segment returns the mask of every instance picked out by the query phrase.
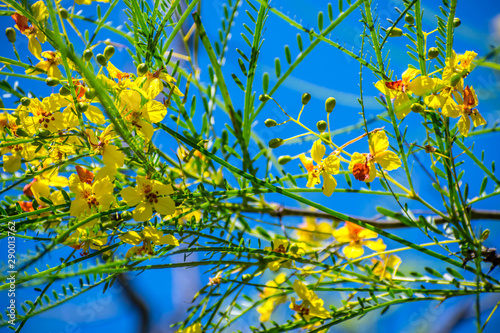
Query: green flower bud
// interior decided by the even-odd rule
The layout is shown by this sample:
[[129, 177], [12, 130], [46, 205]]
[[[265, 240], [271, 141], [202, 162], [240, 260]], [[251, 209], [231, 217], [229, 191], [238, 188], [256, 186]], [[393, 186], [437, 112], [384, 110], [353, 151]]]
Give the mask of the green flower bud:
[[336, 105], [336, 99], [334, 97], [330, 97], [326, 100], [325, 104], [325, 108], [328, 113], [332, 112]]
[[242, 280], [243, 282], [247, 282], [251, 280], [252, 279], [252, 275], [250, 274], [245, 274], [243, 275], [242, 276]]
[[413, 25], [415, 21], [414, 17], [412, 15], [408, 14], [406, 14], [405, 19], [406, 23], [410, 24], [408, 25]]
[[88, 103], [80, 102], [76, 105], [76, 109], [80, 112], [84, 112], [88, 109], [89, 105]]
[[398, 28], [396, 28], [394, 27], [389, 33], [389, 37], [401, 37], [403, 34], [402, 30]]
[[115, 50], [114, 46], [110, 45], [109, 45], [105, 48], [104, 53], [106, 60], [108, 60], [114, 55], [115, 51]]
[[8, 27], [5, 32], [8, 40], [12, 43], [15, 43], [16, 39], [16, 31], [12, 27]]
[[288, 155], [283, 155], [278, 158], [278, 162], [280, 165], [284, 165], [291, 161], [292, 159], [292, 157]]
[[126, 211], [121, 213], [121, 218], [125, 221], [131, 220], [133, 217], [132, 213], [128, 211]]
[[106, 66], [107, 62], [107, 61], [106, 57], [102, 54], [100, 53], [96, 55], [97, 62], [102, 66]]
[[266, 127], [272, 127], [277, 126], [277, 122], [275, 120], [271, 119], [266, 119], [264, 122]]
[[17, 128], [16, 133], [17, 136], [22, 137], [27, 137], [30, 135], [22, 128]]
[[311, 95], [308, 93], [304, 93], [302, 96], [302, 103], [303, 105], [307, 105], [311, 98]]
[[51, 133], [50, 131], [44, 128], [43, 128], [39, 130], [38, 135], [38, 136], [43, 137], [47, 137], [52, 134]]
[[69, 15], [67, 10], [63, 8], [62, 7], [59, 11], [59, 13], [62, 18], [63, 19], [67, 19]]
[[456, 28], [460, 26], [461, 24], [461, 20], [459, 18], [455, 17], [453, 21], [454, 27]]
[[417, 103], [413, 103], [411, 106], [411, 111], [415, 112], [416, 113], [420, 113], [425, 111], [425, 109], [421, 104]]
[[450, 82], [453, 87], [454, 87], [459, 83], [462, 78], [462, 75], [460, 74], [456, 74], [452, 76]]
[[85, 93], [85, 97], [86, 99], [91, 100], [96, 96], [96, 90], [94, 88], [90, 88], [88, 89], [87, 89]]
[[31, 101], [30, 99], [26, 97], [22, 97], [20, 101], [23, 106], [28, 107], [30, 105]]
[[280, 138], [274, 138], [269, 141], [268, 146], [273, 149], [276, 148], [277, 148], [283, 144], [284, 142], [284, 140]]
[[434, 59], [439, 56], [439, 49], [435, 47], [431, 47], [428, 51], [428, 58], [430, 59]]
[[48, 77], [45, 82], [46, 82], [47, 85], [52, 87], [58, 85], [60, 82], [58, 78], [52, 77]]
[[59, 94], [62, 96], [67, 96], [71, 94], [71, 93], [70, 89], [66, 86], [62, 86], [59, 91]]
[[323, 120], [317, 122], [317, 128], [320, 133], [326, 132], [325, 131], [327, 128], [327, 123]]
[[480, 239], [482, 242], [486, 240], [489, 236], [490, 235], [490, 231], [491, 230], [487, 229], [483, 231]]
[[86, 49], [83, 54], [84, 59], [87, 61], [88, 61], [92, 58], [93, 54], [92, 50], [88, 49]]
[[263, 102], [267, 102], [270, 98], [270, 96], [266, 94], [261, 94], [259, 97], [259, 101]]
[[144, 63], [142, 63], [138, 65], [137, 70], [137, 76], [140, 77], [144, 75], [148, 72], [148, 68], [146, 64]]
[[324, 133], [320, 133], [322, 134], [320, 135], [322, 139], [326, 140], [330, 140], [330, 136], [328, 132], [322, 132]]

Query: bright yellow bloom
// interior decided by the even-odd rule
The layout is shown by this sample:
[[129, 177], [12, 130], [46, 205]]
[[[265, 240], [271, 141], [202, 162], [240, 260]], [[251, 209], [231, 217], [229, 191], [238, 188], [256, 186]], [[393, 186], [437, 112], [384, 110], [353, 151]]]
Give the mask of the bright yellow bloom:
[[[373, 274], [382, 277], [380, 278], [391, 279], [393, 275], [395, 275], [401, 262], [402, 262], [401, 258], [395, 255], [381, 255], [381, 260], [371, 259], [375, 266], [376, 265], [373, 269]], [[387, 271], [387, 267], [388, 268], [392, 269], [392, 274]]]
[[353, 223], [345, 222], [345, 226], [333, 231], [332, 234], [339, 243], [348, 243], [348, 245], [343, 248], [344, 255], [349, 259], [357, 258], [362, 256], [364, 252], [363, 246], [366, 246], [371, 249], [378, 252], [386, 250], [386, 246], [381, 238], [374, 241], [365, 239], [370, 239], [377, 238], [378, 234], [375, 232], [361, 227]]
[[285, 273], [281, 273], [273, 280], [271, 280], [266, 283], [266, 287], [263, 288], [263, 292], [259, 295], [261, 299], [266, 299], [264, 303], [256, 309], [260, 315], [259, 321], [264, 322], [269, 320], [273, 311], [276, 307], [278, 305], [286, 302], [287, 296], [281, 292], [278, 288], [280, 285], [284, 283], [287, 278]]
[[408, 94], [414, 94], [418, 96], [424, 96], [433, 90], [436, 86], [437, 81], [436, 80], [426, 76], [415, 77], [421, 73], [419, 69], [409, 68], [402, 74], [402, 79], [391, 82], [386, 82], [381, 80], [376, 83], [375, 87], [389, 98], [394, 99], [393, 103], [395, 115], [398, 119], [402, 119], [408, 115], [411, 111], [411, 101]]
[[115, 169], [119, 168], [123, 166], [125, 157], [123, 153], [115, 146], [110, 143], [113, 138], [115, 137], [112, 125], [109, 125], [101, 134], [98, 139], [92, 130], [88, 129], [86, 131], [91, 146], [96, 153], [102, 155], [104, 164]]
[[356, 152], [352, 155], [351, 160], [349, 165], [349, 169], [357, 180], [366, 182], [370, 182], [374, 180], [376, 176], [376, 170], [375, 163], [377, 163], [384, 169], [390, 171], [398, 168], [401, 166], [401, 162], [396, 153], [388, 150], [389, 146], [389, 141], [384, 131], [379, 131], [370, 135], [369, 144], [370, 154], [365, 153], [361, 154]]
[[290, 306], [291, 309], [295, 311], [300, 315], [304, 317], [307, 322], [313, 317], [317, 317], [325, 319], [331, 317], [330, 313], [323, 307], [324, 301], [318, 297], [314, 291], [308, 289], [306, 285], [299, 280], [295, 280], [293, 285], [293, 289], [300, 299], [303, 300], [301, 304], [296, 303], [295, 297], [292, 297], [292, 303]]
[[160, 102], [152, 100], [144, 102], [145, 97], [138, 91], [134, 90], [125, 90], [120, 95], [120, 109], [125, 119], [132, 125], [136, 132], [144, 137], [146, 141], [151, 140], [154, 130], [154, 129], [151, 123], [161, 122], [167, 113], [167, 108]]
[[[272, 248], [270, 247], [265, 247], [264, 250], [267, 251], [271, 251], [279, 253], [286, 254], [290, 255], [294, 257], [300, 257], [305, 253], [307, 248], [306, 244], [302, 243], [296, 243], [289, 246], [289, 242], [285, 240], [281, 239], [275, 239], [272, 244]], [[281, 267], [290, 268], [294, 261], [286, 258], [279, 258], [279, 259], [269, 262], [268, 266], [271, 271], [277, 271]]]
[[[48, 77], [54, 77], [60, 79], [61, 77], [61, 73], [57, 66], [62, 62], [60, 56], [58, 52], [50, 51], [46, 51], [41, 53], [42, 57], [46, 59], [41, 61], [34, 67], [41, 70], [46, 73]], [[31, 75], [35, 75], [41, 72], [33, 68], [26, 70], [26, 74]]]
[[201, 324], [198, 322], [186, 328], [179, 330], [176, 331], [176, 333], [202, 333]]
[[474, 51], [467, 51], [463, 54], [457, 56], [454, 50], [452, 56], [445, 61], [446, 65], [443, 70], [442, 77], [443, 81], [450, 81], [454, 74], [461, 74], [462, 78], [467, 76], [469, 72], [474, 68], [472, 62], [477, 55]]
[[36, 98], [31, 99], [28, 107], [20, 105], [18, 111], [23, 128], [28, 134], [32, 135], [41, 130], [46, 130], [52, 133], [59, 132], [77, 125], [78, 120], [67, 107], [63, 112], [58, 111], [60, 108], [68, 105], [68, 101], [58, 94], [53, 94], [48, 97], [45, 97], [41, 102]]
[[[306, 157], [304, 154], [300, 154], [300, 159], [304, 166], [308, 172], [308, 178], [307, 187], [313, 187], [316, 185], [321, 183], [320, 178], [320, 174], [323, 178], [323, 193], [327, 196], [331, 196], [335, 189], [337, 183], [332, 174], [337, 174], [339, 171], [340, 161], [338, 157], [333, 154], [324, 159], [323, 159], [326, 149], [321, 140], [314, 141], [311, 151], [311, 158]], [[317, 163], [314, 165], [313, 161]]]
[[18, 127], [17, 123], [16, 125], [17, 118], [6, 112], [2, 113], [4, 114], [0, 114], [0, 136], [4, 136], [8, 134], [7, 133], [6, 128], [10, 131], [12, 135], [17, 136], [16, 132]]
[[317, 219], [313, 217], [305, 217], [303, 223], [298, 226], [299, 230], [297, 231], [297, 235], [298, 239], [306, 243], [313, 244], [317, 244], [322, 241], [328, 239], [331, 235], [332, 229], [331, 222], [327, 221], [319, 223], [317, 223]]
[[163, 69], [160, 69], [153, 73], [147, 72], [143, 79], [139, 81], [138, 85], [145, 91], [148, 98], [152, 100], [158, 96], [162, 92], [164, 88], [162, 80], [165, 80], [168, 84], [173, 93], [181, 97], [184, 95], [175, 84], [176, 81], [174, 77], [173, 77], [167, 73], [163, 72]]
[[75, 199], [72, 201], [70, 209], [70, 214], [77, 217], [108, 209], [114, 200], [113, 191], [114, 186], [109, 176], [94, 178], [93, 173], [80, 167], [78, 174], [72, 174], [69, 179], [69, 187], [72, 192], [75, 193]]
[[463, 136], [467, 137], [470, 129], [470, 118], [472, 120], [474, 127], [485, 125], [486, 121], [475, 107], [478, 105], [478, 99], [473, 87], [466, 86], [462, 93], [461, 97], [457, 92], [454, 95], [458, 103], [450, 99], [443, 107], [442, 110], [443, 115], [454, 118], [461, 116], [458, 122], [458, 129]]
[[[16, 13], [10, 17], [12, 17], [16, 23], [15, 27], [23, 34], [28, 37], [28, 49], [34, 56], [40, 60], [43, 60], [40, 56], [42, 49], [40, 43], [44, 43], [46, 39], [45, 34], [32, 24], [28, 26], [28, 19], [25, 17], [17, 13]], [[31, 11], [34, 18], [37, 22], [44, 24], [49, 15], [46, 6], [42, 0], [35, 3], [31, 6]]]
[[[98, 75], [98, 77], [104, 84], [110, 88], [116, 89], [119, 92], [125, 89], [135, 87], [135, 83], [131, 79], [131, 73], [121, 72], [123, 71], [118, 70], [109, 60], [106, 67], [107, 68], [109, 75], [113, 80], [109, 79], [104, 75]], [[114, 80], [118, 80], [116, 82]]]
[[[136, 255], [143, 255], [145, 254], [150, 255], [154, 255], [154, 245], [165, 245], [178, 246], [179, 244], [178, 240], [172, 235], [163, 235], [163, 232], [154, 228], [150, 226], [146, 226], [142, 232], [138, 233], [132, 230], [119, 237], [122, 241], [128, 244], [135, 245], [126, 253], [126, 258], [132, 257]], [[142, 242], [143, 242], [143, 246], [136, 246]]]
[[136, 179], [137, 183], [137, 187], [128, 187], [122, 190], [120, 194], [126, 203], [130, 206], [136, 206], [132, 216], [135, 220], [140, 222], [149, 220], [153, 214], [153, 207], [160, 215], [172, 215], [175, 211], [175, 203], [168, 195], [173, 194], [173, 189], [171, 185], [165, 185], [155, 180], [151, 180], [141, 176], [137, 176]]
[[29, 144], [16, 144], [18, 145], [7, 146], [0, 148], [0, 151], [2, 155], [3, 163], [3, 167], [4, 171], [9, 173], [13, 173], [20, 169], [22, 164], [23, 158], [25, 162], [33, 160], [36, 156], [36, 146]]

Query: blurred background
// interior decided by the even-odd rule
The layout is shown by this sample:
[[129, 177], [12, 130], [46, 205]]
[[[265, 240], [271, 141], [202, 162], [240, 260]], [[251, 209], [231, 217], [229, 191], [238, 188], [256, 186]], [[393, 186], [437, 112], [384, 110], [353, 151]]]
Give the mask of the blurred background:
[[[29, 320], [24, 327], [23, 332], [83, 333], [118, 332], [125, 333], [140, 332], [146, 327], [155, 333], [176, 331], [169, 325], [184, 319], [192, 298], [199, 289], [208, 283], [209, 276], [202, 268], [160, 270], [129, 274], [103, 293], [101, 286]], [[297, 68], [273, 96], [287, 112], [296, 116], [301, 106], [301, 95], [308, 91], [313, 97], [303, 113], [304, 122], [314, 128], [317, 121], [325, 118], [324, 101], [331, 96], [336, 98], [337, 106], [332, 116], [332, 130], [359, 122], [359, 63], [331, 46], [321, 43]], [[475, 330], [473, 303], [475, 298], [463, 297], [448, 300], [441, 304], [434, 302], [418, 302], [391, 308], [382, 316], [376, 312], [334, 327], [331, 332], [468, 332]], [[459, 0], [456, 15], [463, 23], [455, 31], [454, 48], [458, 54], [471, 49], [483, 57], [500, 44], [500, 2], [496, 0], [473, 2]], [[266, 26], [265, 41], [261, 50], [254, 88], [259, 96], [262, 91], [262, 74], [269, 71], [271, 87], [277, 80], [274, 69], [274, 58], [281, 57], [282, 73], [286, 68], [284, 45], [290, 45], [293, 59], [299, 52], [296, 40], [298, 30], [270, 12]], [[479, 110], [490, 126], [500, 118], [499, 71], [478, 67], [467, 78], [468, 84], [473, 85], [479, 97]], [[382, 197], [336, 194], [328, 198], [319, 193], [306, 193], [307, 197], [333, 209], [349, 215], [368, 217], [376, 215], [376, 205], [397, 210], [397, 204]], [[240, 36], [244, 29], [242, 24], [251, 22], [244, 13], [249, 5], [243, 2], [229, 41], [226, 60], [223, 68], [235, 108], [243, 108], [244, 94], [230, 78], [230, 73], [240, 73], [236, 48], [247, 51], [248, 47]], [[317, 28], [317, 15], [319, 11], [327, 12], [327, 1], [273, 0], [272, 5], [307, 28]], [[262, 124], [265, 119], [286, 120], [283, 114], [273, 103], [267, 103], [253, 127], [257, 135], [266, 142], [271, 139], [301, 133], [291, 125], [269, 129]], [[360, 11], [355, 11], [331, 33], [330, 38], [357, 52], [360, 48], [362, 28]], [[408, 38], [390, 38], [386, 47], [389, 51], [390, 67], [398, 77], [412, 61], [407, 52]], [[210, 40], [217, 41], [224, 1], [202, 1], [201, 17]], [[378, 93], [372, 84], [378, 80], [369, 70], [363, 69], [363, 90], [367, 117], [372, 117], [384, 111], [374, 98]], [[468, 145], [475, 141], [475, 153], [486, 150], [485, 164], [490, 165], [493, 160], [500, 161], [499, 136], [494, 134], [471, 138]], [[436, 267], [437, 263], [430, 257], [407, 251], [400, 253], [403, 260], [400, 270], [406, 272], [425, 266]], [[417, 193], [424, 193], [427, 201], [439, 203], [440, 197], [422, 171], [414, 174]], [[440, 1], [423, 1], [425, 31], [435, 30]], [[464, 166], [471, 193], [478, 193], [484, 173], [467, 159]], [[383, 26], [389, 26], [385, 19], [398, 17], [394, 7], [403, 8], [402, 1], [380, 0], [377, 9]], [[408, 142], [423, 142], [419, 115], [410, 114], [404, 121], [402, 126], [408, 126]], [[118, 48], [111, 62], [123, 71], [136, 73], [136, 69], [125, 47]], [[53, 90], [38, 81], [19, 80], [19, 85], [37, 96], [45, 96]], [[481, 221], [481, 228], [492, 230], [486, 246], [499, 247], [500, 229], [495, 221]], [[229, 330], [248, 332], [248, 326], [258, 324], [258, 311], [252, 311]], [[311, 141], [300, 144], [282, 146], [274, 152], [278, 155], [294, 154], [310, 149]], [[125, 30], [124, 4], [120, 2], [110, 19], [110, 24]], [[498, 295], [486, 295], [482, 297], [483, 322], [500, 299]], [[155, 144], [168, 153], [177, 148], [176, 141], [166, 136], [155, 136]], [[414, 230], [400, 229], [393, 233], [415, 242], [427, 242], [427, 238]], [[287, 304], [282, 304], [272, 317], [281, 323], [291, 318]], [[499, 196], [478, 203], [475, 209], [500, 209]], [[198, 59], [202, 81], [208, 82], [207, 68], [208, 60], [201, 49]], [[13, 51], [4, 34], [0, 34], [1, 56], [14, 58]], [[61, 247], [56, 256], [46, 257], [44, 264], [57, 265], [60, 257], [68, 256], [71, 249]], [[31, 288], [19, 289], [17, 291], [17, 300], [34, 299], [38, 293]], [[23, 59], [27, 59], [27, 39], [18, 33], [17, 47]], [[96, 18], [96, 4], [76, 7], [85, 16]], [[215, 129], [222, 130], [229, 121], [223, 114], [215, 112]], [[125, 40], [101, 30], [100, 42], [110, 38], [113, 43], [125, 44]], [[279, 195], [268, 195], [270, 201], [289, 206], [298, 205]], [[495, 315], [484, 332], [498, 332], [500, 315]], [[346, 295], [334, 295], [322, 296], [327, 304], [338, 304]], [[0, 20], [0, 31], [15, 25], [11, 17], [5, 16]], [[362, 133], [360, 129], [354, 132], [340, 135], [334, 139], [343, 142]], [[25, 253], [29, 248], [21, 239], [17, 239], [17, 254]], [[14, 107], [15, 97], [3, 94], [2, 99], [7, 107]], [[283, 224], [295, 226], [303, 221], [296, 218], [283, 219]], [[294, 174], [300, 172], [296, 162], [287, 165], [287, 172]], [[351, 148], [366, 151], [366, 141], [360, 141]], [[7, 297], [3, 292], [0, 297], [0, 310], [7, 306]], [[401, 169], [390, 174], [398, 180], [405, 177]], [[182, 43], [173, 46], [176, 53], [185, 54]], [[159, 261], [165, 263], [183, 260], [182, 256]], [[399, 247], [396, 243], [384, 239], [389, 249]], [[338, 187], [346, 187], [345, 181], [337, 176]], [[67, 9], [74, 2], [62, 0], [61, 4]], [[1, 250], [0, 255], [2, 262], [6, 262], [6, 250]], [[92, 31], [92, 23], [82, 23], [83, 27]], [[250, 155], [257, 155], [257, 147], [250, 147]], [[0, 243], [0, 249], [8, 249], [4, 238]], [[500, 268], [496, 268], [491, 274], [500, 277]], [[370, 128], [384, 126], [381, 122], [374, 122]], [[201, 117], [195, 117], [194, 124], [201, 125]], [[428, 47], [433, 46], [433, 34], [428, 41]], [[12, 85], [17, 84], [12, 76], [7, 81]], [[302, 32], [303, 41], [307, 44], [308, 36]], [[193, 23], [191, 19], [185, 27], [186, 32]], [[167, 125], [173, 121], [167, 117], [164, 121]], [[263, 220], [274, 220], [268, 216], [261, 216]], [[189, 259], [195, 260], [198, 254], [194, 253]], [[490, 183], [486, 190], [490, 190], [494, 187]], [[43, 44], [44, 50], [48, 50], [48, 44]], [[499, 62], [498, 56], [490, 61]], [[419, 156], [425, 164], [425, 156]], [[101, 4], [104, 9], [109, 4]]]

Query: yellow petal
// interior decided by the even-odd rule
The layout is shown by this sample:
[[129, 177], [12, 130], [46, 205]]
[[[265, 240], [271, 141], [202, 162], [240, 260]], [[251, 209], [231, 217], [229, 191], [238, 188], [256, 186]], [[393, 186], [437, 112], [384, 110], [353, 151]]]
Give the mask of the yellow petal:
[[338, 174], [340, 165], [340, 161], [338, 157], [333, 155], [329, 155], [323, 162], [324, 168], [325, 166], [325, 171], [330, 174]]
[[[389, 141], [384, 131], [378, 131], [370, 136], [369, 143], [371, 155], [375, 156], [379, 153], [384, 151], [388, 149], [389, 145]], [[356, 159], [358, 159], [358, 156], [356, 156]], [[360, 163], [364, 163], [362, 162], [357, 162]]]
[[134, 209], [133, 216], [134, 220], [135, 220], [139, 222], [143, 222], [149, 220], [152, 216], [153, 215], [152, 208], [151, 204], [143, 202], [136, 206], [135, 211]]
[[351, 239], [349, 231], [347, 227], [345, 226], [338, 229], [332, 231], [332, 234], [335, 239], [340, 243], [346, 243], [350, 242]]
[[167, 113], [167, 108], [161, 103], [157, 101], [154, 100], [149, 102], [143, 107], [147, 110], [148, 117], [146, 117], [150, 122], [155, 123], [160, 122], [163, 120]]
[[314, 142], [314, 143], [311, 150], [311, 156], [314, 161], [318, 164], [322, 162], [321, 161], [325, 153], [326, 149], [327, 148], [323, 145], [321, 140], [318, 140]]
[[165, 235], [163, 236], [162, 236], [159, 242], [160, 245], [165, 245], [178, 246], [179, 244], [178, 240], [172, 235]]
[[348, 245], [343, 248], [343, 253], [348, 259], [352, 259], [360, 257], [364, 254], [364, 250], [361, 244], [356, 243], [352, 245]]
[[3, 155], [3, 167], [4, 171], [9, 173], [13, 173], [20, 169], [21, 165], [21, 160], [20, 155], [17, 154], [13, 155]]
[[114, 168], [118, 168], [123, 166], [124, 162], [124, 155], [116, 146], [107, 144], [104, 148], [103, 154], [102, 155], [104, 164], [108, 166], [113, 166]]
[[462, 115], [459, 120], [457, 125], [460, 132], [464, 137], [467, 137], [470, 129], [470, 120], [468, 116], [466, 115]]
[[99, 124], [104, 124], [105, 122], [105, 118], [101, 111], [98, 107], [91, 105], [90, 104], [88, 108], [84, 113], [89, 120], [94, 123]]
[[479, 126], [487, 124], [486, 123], [486, 121], [482, 116], [477, 110], [474, 110], [472, 114], [470, 116], [472, 120], [475, 127]]
[[136, 188], [130, 187], [128, 187], [123, 189], [120, 193], [120, 194], [125, 202], [130, 206], [134, 206], [136, 205], [144, 199]]
[[363, 241], [363, 245], [364, 245], [373, 250], [377, 252], [380, 252], [385, 250], [386, 249], [386, 245], [384, 244], [382, 239], [376, 239], [378, 240], [374, 241], [369, 240]]
[[442, 110], [442, 114], [445, 116], [455, 118], [461, 115], [462, 106], [457, 105], [456, 102], [451, 99], [449, 99], [449, 101], [443, 106]]
[[162, 215], [169, 215], [174, 213], [175, 211], [175, 204], [173, 200], [169, 197], [161, 197], [157, 198], [158, 201], [153, 204], [156, 211]]
[[404, 73], [403, 71], [402, 77], [403, 83], [407, 84], [414, 78], [419, 74], [421, 73], [420, 70], [419, 70], [412, 68], [408, 68]]
[[388, 171], [396, 169], [400, 167], [402, 163], [397, 154], [391, 151], [387, 150], [377, 154], [375, 157], [375, 162], [379, 163], [382, 168], [388, 170]]
[[400, 120], [405, 118], [411, 111], [411, 105], [412, 103], [408, 96], [405, 92], [403, 92], [399, 94], [398, 95], [394, 101], [394, 110], [396, 117]]
[[336, 187], [337, 183], [333, 176], [325, 172], [322, 173], [323, 179], [323, 191], [324, 195], [328, 196], [328, 197], [332, 195]]
[[429, 108], [438, 109], [443, 107], [447, 101], [447, 98], [443, 96], [439, 95], [430, 95], [424, 98], [424, 102]]
[[418, 96], [423, 96], [430, 93], [435, 86], [435, 82], [432, 78], [425, 76], [420, 76], [411, 81], [408, 85], [408, 90], [412, 93]]
[[381, 80], [376, 83], [375, 82], [375, 87], [380, 91], [391, 99], [396, 97], [398, 93], [398, 91], [393, 89], [389, 89], [386, 85], [385, 81], [384, 81]]

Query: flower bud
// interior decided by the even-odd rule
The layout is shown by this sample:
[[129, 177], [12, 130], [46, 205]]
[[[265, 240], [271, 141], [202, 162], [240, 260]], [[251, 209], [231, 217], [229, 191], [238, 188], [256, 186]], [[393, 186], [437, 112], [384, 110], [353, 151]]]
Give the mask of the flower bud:
[[80, 102], [76, 105], [77, 110], [80, 112], [85, 112], [88, 108], [89, 107], [88, 103]]
[[272, 127], [277, 126], [277, 122], [275, 120], [271, 119], [266, 119], [265, 122], [264, 121], [266, 127]]
[[403, 34], [402, 30], [398, 28], [394, 27], [389, 33], [389, 37], [401, 37]]
[[267, 102], [270, 98], [270, 96], [266, 94], [261, 94], [259, 97], [259, 101], [263, 102]]
[[252, 275], [250, 274], [243, 274], [242, 276], [242, 280], [243, 282], [247, 282], [251, 280], [252, 279]]
[[411, 111], [415, 112], [416, 113], [421, 113], [425, 111], [425, 109], [421, 104], [417, 103], [413, 103], [411, 106]]
[[462, 75], [460, 74], [456, 74], [452, 76], [450, 82], [451, 86], [455, 87], [460, 81], [462, 79]]
[[137, 70], [137, 76], [140, 77], [144, 75], [148, 72], [148, 68], [146, 64], [144, 63], [142, 63], [138, 65]]
[[491, 230], [487, 229], [483, 231], [481, 236], [480, 239], [482, 242], [486, 240], [489, 236], [490, 235], [490, 231]]
[[47, 85], [52, 87], [58, 85], [60, 82], [58, 78], [52, 77], [48, 77], [45, 82], [46, 82]]
[[330, 136], [328, 132], [322, 132], [324, 133], [320, 133], [322, 134], [320, 135], [322, 139], [326, 140], [330, 140]]
[[325, 108], [328, 113], [332, 112], [336, 105], [336, 99], [334, 97], [330, 97], [326, 100], [325, 104]]
[[61, 8], [59, 11], [59, 13], [62, 18], [63, 19], [67, 19], [69, 15], [67, 10], [65, 8]]
[[15, 43], [16, 39], [16, 32], [12, 27], [8, 27], [5, 32], [6, 34], [7, 39], [12, 43]]
[[269, 141], [268, 146], [273, 149], [276, 148], [277, 148], [283, 144], [284, 142], [284, 140], [280, 138], [274, 138]]
[[110, 45], [109, 45], [105, 48], [104, 53], [106, 60], [108, 60], [114, 55], [115, 51], [115, 50], [114, 46]]
[[439, 49], [435, 47], [431, 47], [428, 51], [428, 58], [431, 59], [436, 59], [434, 58], [438, 57], [439, 53]]
[[437, 149], [434, 147], [430, 145], [427, 145], [423, 148], [425, 148], [425, 152], [428, 153], [434, 153]]
[[317, 128], [320, 133], [326, 132], [325, 131], [327, 128], [327, 123], [323, 120], [317, 122]]
[[105, 56], [102, 54], [100, 53], [96, 55], [96, 59], [98, 63], [102, 66], [106, 66], [107, 62], [107, 60]]
[[311, 95], [308, 93], [304, 93], [302, 96], [302, 103], [303, 105], [307, 105], [311, 98]]
[[86, 49], [83, 54], [84, 59], [87, 61], [88, 61], [92, 58], [93, 54], [92, 50], [88, 49]]
[[284, 165], [291, 161], [292, 159], [292, 157], [288, 155], [283, 155], [278, 158], [278, 162], [280, 165]]
[[455, 17], [453, 21], [454, 27], [456, 28], [460, 26], [461, 24], [461, 20], [459, 18]]
[[410, 24], [408, 25], [413, 25], [415, 21], [414, 17], [412, 15], [408, 14], [406, 14], [405, 19], [406, 23]]
[[30, 99], [26, 97], [22, 97], [20, 101], [23, 106], [28, 107], [30, 105], [31, 101]]
[[96, 90], [94, 88], [90, 88], [88, 89], [87, 89], [85, 93], [85, 97], [86, 99], [91, 100], [96, 96]]
[[67, 96], [71, 94], [70, 88], [69, 90], [67, 86], [62, 86], [59, 91], [59, 94], [62, 96]]

